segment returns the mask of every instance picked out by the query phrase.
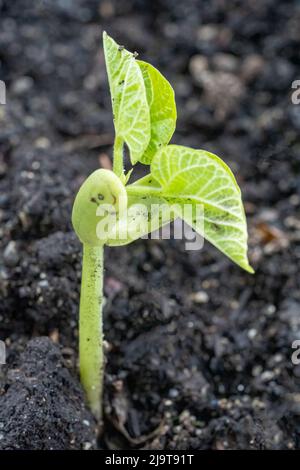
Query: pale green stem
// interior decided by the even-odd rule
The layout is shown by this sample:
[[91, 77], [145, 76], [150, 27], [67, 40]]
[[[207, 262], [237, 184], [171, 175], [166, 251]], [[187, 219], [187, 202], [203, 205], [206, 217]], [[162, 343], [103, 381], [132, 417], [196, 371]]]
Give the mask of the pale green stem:
[[123, 139], [117, 136], [115, 138], [114, 144], [114, 148], [113, 153], [114, 151], [113, 160], [113, 170], [115, 174], [119, 177], [122, 177], [124, 173], [123, 154], [123, 148], [124, 144]]
[[129, 185], [125, 187], [128, 195], [152, 196], [157, 197], [162, 196], [162, 189], [159, 187], [154, 187], [134, 185]]
[[79, 338], [79, 347], [80, 375], [82, 384], [85, 391], [88, 403], [95, 417], [100, 421], [102, 414], [102, 404], [103, 382], [104, 365], [103, 346], [102, 314], [103, 294], [103, 257], [104, 247], [84, 245], [83, 250], [82, 277], [80, 305]]

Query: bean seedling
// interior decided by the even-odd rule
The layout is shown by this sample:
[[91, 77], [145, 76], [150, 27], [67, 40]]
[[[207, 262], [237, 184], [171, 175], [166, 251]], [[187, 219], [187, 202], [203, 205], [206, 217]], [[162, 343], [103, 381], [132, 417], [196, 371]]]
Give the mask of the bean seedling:
[[[113, 170], [99, 169], [92, 173], [81, 186], [74, 202], [72, 217], [73, 228], [83, 245], [83, 256], [79, 330], [79, 352], [81, 381], [89, 404], [96, 418], [101, 419], [104, 360], [103, 351], [102, 314], [103, 300], [103, 256], [104, 246], [118, 246], [125, 245], [161, 227], [179, 216], [196, 231], [246, 271], [253, 273], [247, 257], [247, 228], [240, 190], [230, 169], [219, 157], [206, 151], [169, 144], [175, 129], [177, 115], [174, 92], [170, 84], [152, 65], [136, 59], [136, 55], [127, 51], [104, 32], [103, 36], [104, 52], [112, 103], [115, 134], [113, 157]], [[128, 183], [132, 170], [125, 175], [124, 168], [124, 153], [126, 145], [133, 166], [138, 162], [150, 167], [149, 173], [133, 183]], [[195, 215], [197, 207], [202, 207], [201, 225]], [[181, 209], [187, 204], [193, 209], [187, 213]]]

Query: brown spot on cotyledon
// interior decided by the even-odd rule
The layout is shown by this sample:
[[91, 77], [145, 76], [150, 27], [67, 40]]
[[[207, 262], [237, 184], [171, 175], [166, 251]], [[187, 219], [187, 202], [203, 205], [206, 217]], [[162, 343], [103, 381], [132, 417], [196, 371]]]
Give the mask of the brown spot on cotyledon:
[[113, 205], [115, 205], [117, 200], [116, 196], [114, 194], [110, 193], [113, 200]]

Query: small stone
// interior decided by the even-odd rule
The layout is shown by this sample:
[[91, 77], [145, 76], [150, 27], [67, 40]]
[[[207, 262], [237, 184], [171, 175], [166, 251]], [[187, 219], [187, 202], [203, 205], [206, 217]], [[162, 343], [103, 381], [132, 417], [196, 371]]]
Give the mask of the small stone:
[[266, 371], [261, 374], [261, 379], [263, 382], [267, 382], [273, 379], [274, 377], [274, 372], [270, 371]]
[[199, 42], [203, 47], [204, 43], [208, 49], [214, 50], [216, 43], [222, 48], [227, 48], [230, 44], [232, 40], [232, 33], [231, 29], [225, 26], [221, 26], [220, 24], [215, 24], [211, 23], [211, 24], [202, 25], [197, 32], [197, 38]]
[[38, 170], [40, 167], [40, 162], [36, 161], [35, 160], [32, 164], [32, 169], [34, 170]]
[[248, 336], [250, 339], [254, 339], [254, 338], [257, 334], [257, 330], [255, 329], [250, 329], [248, 332]]
[[17, 265], [19, 261], [19, 257], [15, 241], [10, 241], [6, 247], [3, 254], [4, 261], [7, 267], [8, 266], [13, 267]]
[[38, 285], [39, 287], [43, 288], [47, 288], [49, 287], [49, 283], [48, 280], [43, 280], [39, 282]]
[[177, 389], [173, 388], [169, 390], [169, 397], [172, 398], [177, 398], [179, 394], [179, 391]]
[[206, 303], [209, 301], [209, 297], [207, 293], [204, 291], [199, 291], [194, 293], [193, 292], [190, 297], [192, 301], [198, 304], [201, 304]]
[[252, 54], [248, 56], [247, 56], [242, 65], [241, 71], [242, 77], [243, 77], [245, 81], [250, 82], [254, 80], [260, 75], [263, 70], [265, 63], [261, 55], [256, 54]]
[[38, 149], [48, 149], [50, 146], [50, 142], [48, 138], [44, 137], [40, 137], [34, 142], [34, 146]]
[[206, 57], [201, 55], [195, 55], [190, 59], [189, 68], [191, 74], [195, 81], [197, 82], [201, 81], [201, 74], [209, 68], [208, 61]]
[[267, 306], [266, 311], [267, 315], [271, 316], [272, 315], [276, 312], [276, 308], [275, 306], [271, 304], [272, 305], [268, 305], [268, 308]]
[[208, 25], [204, 25], [199, 28], [197, 36], [200, 41], [214, 41], [218, 37], [219, 31], [219, 25], [211, 24], [206, 24]]
[[33, 87], [34, 83], [33, 79], [31, 77], [27, 76], [23, 76], [14, 81], [12, 85], [12, 92], [17, 95], [21, 95], [25, 93], [31, 89]]
[[229, 72], [234, 73], [237, 71], [239, 64], [238, 58], [231, 54], [221, 53], [217, 53], [219, 54], [215, 54], [212, 60], [213, 65], [217, 70], [221, 70], [225, 72]]
[[283, 361], [284, 357], [283, 359], [283, 355], [278, 353], [278, 355], [277, 353], [274, 357], [274, 361], [275, 363], [279, 363]]

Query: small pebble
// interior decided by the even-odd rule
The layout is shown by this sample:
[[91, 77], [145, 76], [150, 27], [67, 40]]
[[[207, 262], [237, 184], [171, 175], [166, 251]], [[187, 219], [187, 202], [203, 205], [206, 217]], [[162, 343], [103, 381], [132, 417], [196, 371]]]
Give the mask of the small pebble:
[[255, 329], [250, 329], [248, 332], [248, 336], [250, 339], [254, 339], [254, 338], [257, 334], [257, 330]]
[[33, 87], [34, 83], [33, 79], [31, 77], [27, 76], [23, 76], [14, 81], [12, 85], [12, 92], [17, 95], [21, 95], [25, 93], [31, 89]]
[[4, 261], [7, 267], [8, 266], [13, 267], [17, 265], [19, 261], [19, 257], [15, 241], [10, 241], [6, 247], [3, 254]]
[[179, 394], [179, 391], [177, 389], [173, 388], [169, 390], [169, 397], [172, 398], [177, 398]]
[[200, 291], [193, 293], [190, 297], [193, 302], [200, 304], [206, 303], [209, 301], [209, 297], [207, 293], [204, 291]]
[[261, 379], [263, 382], [267, 382], [273, 379], [274, 377], [274, 373], [271, 371], [266, 371], [261, 374]]

